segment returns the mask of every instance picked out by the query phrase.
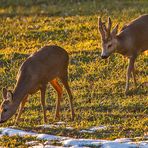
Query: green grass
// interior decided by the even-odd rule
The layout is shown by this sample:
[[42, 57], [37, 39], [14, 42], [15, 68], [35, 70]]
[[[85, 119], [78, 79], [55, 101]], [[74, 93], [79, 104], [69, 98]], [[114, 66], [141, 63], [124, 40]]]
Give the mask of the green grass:
[[[40, 97], [38, 92], [31, 96], [22, 115], [22, 120], [19, 124], [18, 127], [22, 129], [36, 131], [40, 133], [47, 133], [74, 137], [91, 138], [113, 139], [121, 137], [135, 137], [139, 136], [143, 137], [148, 130], [148, 90], [146, 87], [135, 89], [132, 82], [130, 87], [131, 91], [130, 95], [126, 96], [124, 94], [126, 68], [127, 66], [127, 59], [118, 54], [114, 54], [107, 60], [103, 60], [100, 58], [101, 44], [100, 34], [98, 32], [98, 16], [102, 16], [105, 20], [109, 16], [111, 16], [114, 26], [118, 21], [121, 29], [124, 24], [125, 24], [140, 15], [148, 12], [148, 0], [138, 0], [134, 1], [130, 0], [123, 1], [113, 0], [112, 2], [109, 0], [95, 0], [91, 1], [79, 0], [75, 1], [61, 0], [54, 1], [40, 0], [35, 1], [31, 0], [22, 0], [21, 2], [17, 0], [11, 0], [5, 1], [1, 0], [0, 3], [0, 90], [4, 87], [6, 87], [13, 90], [16, 82], [16, 77], [18, 69], [21, 64], [29, 55], [45, 45], [56, 44], [66, 49], [69, 53], [70, 58], [69, 71], [69, 80], [74, 99], [74, 105], [76, 116], [75, 122], [70, 122], [70, 114], [67, 94], [64, 91], [64, 99], [62, 103], [61, 114], [61, 120], [66, 121], [69, 126], [73, 126], [75, 130], [71, 131], [64, 128], [44, 130], [36, 126], [43, 123], [43, 115], [41, 111]], [[136, 70], [138, 82], [140, 84], [148, 80], [148, 57], [143, 54], [138, 57], [136, 64]], [[48, 110], [48, 122], [53, 124], [54, 120], [55, 104], [57, 96], [52, 87], [48, 88], [46, 95]], [[98, 131], [93, 134], [86, 133], [84, 134], [78, 132], [79, 130], [91, 127], [92, 126], [107, 125], [108, 129], [106, 130]], [[20, 141], [14, 141], [15, 146], [23, 145], [27, 139], [22, 140], [20, 137]], [[6, 123], [1, 125], [6, 127], [14, 124], [13, 118]], [[13, 141], [7, 137], [7, 142], [4, 146], [8, 146]], [[0, 98], [2, 102], [2, 97], [0, 93]], [[3, 143], [3, 137], [0, 142]]]

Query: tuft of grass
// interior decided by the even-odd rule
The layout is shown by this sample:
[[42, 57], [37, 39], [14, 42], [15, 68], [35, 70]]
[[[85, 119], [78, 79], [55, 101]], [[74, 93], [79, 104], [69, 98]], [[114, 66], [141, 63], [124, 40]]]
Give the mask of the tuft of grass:
[[[92, 138], [113, 139], [121, 137], [135, 137], [139, 136], [143, 137], [148, 130], [148, 120], [147, 116], [148, 112], [148, 89], [145, 87], [140, 87], [136, 90], [131, 82], [131, 93], [127, 96], [124, 95], [125, 79], [127, 60], [118, 54], [114, 54], [107, 60], [103, 60], [100, 58], [101, 46], [101, 39], [98, 30], [98, 16], [102, 16], [106, 20], [108, 16], [111, 16], [114, 25], [119, 22], [120, 28], [126, 23], [130, 22], [133, 19], [145, 13], [148, 13], [148, 0], [138, 0], [134, 1], [130, 0], [123, 1], [113, 0], [112, 1], [106, 0], [102, 1], [98, 0], [89, 1], [79, 0], [75, 1], [61, 0], [56, 1], [46, 0], [40, 0], [36, 1], [30, 0], [24, 0], [20, 1], [16, 0], [8, 0], [6, 1], [0, 1], [0, 58], [0, 90], [4, 87], [6, 87], [13, 90], [16, 82], [16, 77], [18, 69], [22, 62], [32, 53], [36, 51], [43, 46], [49, 44], [56, 44], [66, 49], [69, 53], [70, 58], [69, 71], [69, 81], [74, 98], [74, 106], [76, 114], [76, 118], [74, 122], [70, 122], [70, 115], [68, 99], [66, 92], [64, 94], [64, 99], [61, 105], [61, 120], [66, 122], [68, 126], [72, 126], [76, 129], [72, 131], [64, 128], [50, 129], [41, 129], [36, 126], [43, 123], [43, 115], [41, 111], [41, 106], [39, 97], [39, 93], [32, 95], [26, 105], [22, 116], [22, 120], [17, 126], [22, 129], [29, 130], [33, 130], [40, 133], [44, 132], [46, 133], [73, 137], [78, 138]], [[148, 69], [148, 57], [143, 54], [139, 56], [136, 62], [136, 73], [139, 85], [142, 83], [147, 81]], [[55, 104], [57, 95], [52, 87], [48, 87], [46, 95], [47, 106], [48, 110], [47, 114], [48, 118], [48, 123], [54, 123]], [[24, 139], [17, 137], [10, 138], [6, 136], [0, 139], [0, 145], [9, 147], [11, 145], [15, 147], [25, 144], [29, 139]], [[87, 133], [80, 133], [79, 130], [100, 125], [105, 125], [109, 127], [105, 130], [98, 131], [93, 134]], [[13, 118], [0, 126], [6, 127], [14, 124], [14, 118]], [[2, 101], [2, 95], [0, 94], [0, 101]]]

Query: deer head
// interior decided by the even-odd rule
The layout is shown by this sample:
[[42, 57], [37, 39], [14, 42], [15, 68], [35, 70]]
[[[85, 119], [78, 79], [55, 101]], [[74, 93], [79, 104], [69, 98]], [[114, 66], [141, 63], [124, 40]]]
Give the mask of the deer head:
[[108, 21], [108, 26], [106, 26], [104, 22], [101, 21], [101, 18], [99, 18], [99, 29], [102, 39], [102, 50], [101, 57], [104, 59], [109, 57], [111, 53], [115, 52], [115, 51], [117, 48], [118, 44], [117, 35], [118, 29], [118, 25], [116, 25], [116, 26], [111, 32], [112, 22], [110, 18], [109, 16]]
[[16, 108], [13, 101], [13, 95], [11, 91], [6, 89], [7, 88], [3, 88], [2, 93], [3, 97], [3, 101], [0, 107], [0, 123], [2, 123], [6, 121], [10, 118], [11, 118], [14, 113], [16, 112]]

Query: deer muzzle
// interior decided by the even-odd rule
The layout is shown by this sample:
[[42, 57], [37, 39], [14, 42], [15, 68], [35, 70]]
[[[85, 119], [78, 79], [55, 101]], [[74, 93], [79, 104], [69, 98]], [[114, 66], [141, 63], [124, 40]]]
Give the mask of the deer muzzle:
[[2, 120], [1, 119], [0, 123], [4, 123], [6, 121]]
[[106, 59], [110, 56], [101, 55], [102, 60], [103, 59]]

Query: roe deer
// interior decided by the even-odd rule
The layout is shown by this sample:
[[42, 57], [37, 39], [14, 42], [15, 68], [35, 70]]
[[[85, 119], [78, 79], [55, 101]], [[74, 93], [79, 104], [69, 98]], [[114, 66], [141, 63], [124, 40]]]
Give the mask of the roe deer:
[[135, 85], [136, 87], [137, 84], [135, 76], [134, 64], [135, 60], [140, 52], [146, 51], [148, 48], [148, 15], [144, 15], [134, 20], [129, 24], [123, 27], [120, 33], [118, 34], [117, 35], [118, 30], [118, 26], [117, 24], [111, 33], [111, 30], [112, 22], [110, 18], [108, 18], [108, 26], [106, 27], [104, 22], [101, 21], [101, 18], [99, 18], [99, 29], [102, 39], [102, 45], [103, 49], [102, 50], [101, 57], [104, 59], [108, 58], [112, 53], [116, 52], [128, 57], [129, 59], [129, 65], [127, 70], [126, 83], [125, 92], [127, 95], [129, 88], [129, 82], [132, 72], [133, 76]]
[[2, 123], [6, 121], [13, 116], [18, 108], [19, 106], [19, 111], [16, 119], [16, 123], [18, 121], [21, 115], [23, 107], [24, 107], [26, 101], [29, 94], [32, 94], [39, 90], [41, 91], [41, 102], [43, 110], [44, 120], [45, 124], [47, 121], [46, 115], [45, 100], [45, 94], [47, 83], [50, 82], [51, 84], [57, 92], [58, 93], [58, 97], [56, 105], [56, 109], [55, 118], [59, 118], [60, 103], [62, 95], [62, 88], [58, 82], [57, 79], [58, 78], [60, 79], [66, 89], [69, 96], [70, 106], [71, 110], [72, 120], [74, 120], [74, 113], [72, 101], [73, 96], [69, 87], [68, 80], [68, 70], [69, 58], [68, 54], [63, 48], [53, 45], [49, 46], [46, 46], [42, 48], [37, 52], [31, 55], [22, 65], [18, 73], [17, 82], [15, 87], [13, 93], [5, 88], [3, 88], [3, 101], [0, 108], [0, 123]]

